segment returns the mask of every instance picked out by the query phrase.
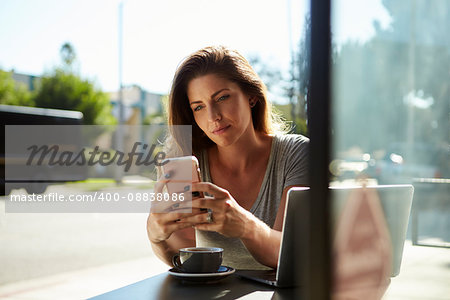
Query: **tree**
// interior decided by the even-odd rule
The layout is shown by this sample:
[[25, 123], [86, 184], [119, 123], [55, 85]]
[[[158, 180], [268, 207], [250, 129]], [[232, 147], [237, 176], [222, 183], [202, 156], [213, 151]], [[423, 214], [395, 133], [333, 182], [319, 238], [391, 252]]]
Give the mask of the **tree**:
[[60, 50], [60, 54], [63, 61], [64, 65], [70, 68], [73, 64], [76, 58], [76, 54], [74, 48], [70, 43], [67, 42], [63, 44]]
[[298, 52], [294, 52], [292, 58], [291, 56], [290, 84], [286, 90], [289, 96], [291, 105], [292, 105], [294, 114], [304, 121], [307, 117], [306, 111], [307, 105], [307, 97], [309, 89], [310, 62], [311, 24], [310, 16], [308, 14], [305, 18], [303, 34], [299, 43]]
[[[306, 74], [302, 73], [302, 80], [299, 79], [299, 73], [295, 67], [295, 64], [299, 63], [300, 59], [307, 60], [307, 55], [301, 56], [297, 59], [293, 59], [292, 64], [293, 68], [288, 76], [284, 74], [276, 67], [270, 65], [263, 62], [259, 56], [255, 55], [249, 58], [249, 62], [266, 86], [269, 92], [284, 98], [287, 96], [289, 99], [289, 104], [282, 104], [274, 103], [273, 113], [281, 117], [281, 119], [287, 121], [291, 133], [307, 134], [307, 129], [305, 108], [308, 81], [307, 79], [309, 75], [306, 70]], [[302, 61], [302, 67], [309, 66], [308, 62]], [[298, 89], [302, 88], [303, 94]], [[285, 78], [289, 76], [289, 80]]]
[[51, 73], [42, 77], [41, 82], [36, 93], [35, 99], [36, 106], [40, 107], [81, 111], [84, 116], [84, 124], [114, 124], [115, 120], [111, 113], [112, 109], [108, 96], [100, 90], [95, 88], [93, 83], [88, 80], [84, 80], [75, 74], [60, 69], [56, 69]]
[[34, 103], [31, 97], [31, 93], [27, 89], [24, 84], [19, 83], [15, 83], [11, 75], [11, 72], [7, 72], [0, 69], [0, 104], [9, 105], [13, 105], [32, 106]]
[[73, 71], [71, 67], [76, 60], [75, 51], [71, 44], [65, 43], [61, 48], [61, 58], [63, 62], [63, 68], [57, 68], [52, 72], [42, 77], [40, 84], [37, 89], [34, 99], [36, 106], [46, 108], [51, 108], [82, 111], [84, 118], [84, 124], [90, 124], [106, 125], [116, 123], [115, 118], [111, 115], [112, 106], [107, 95], [95, 87], [94, 83], [81, 77]]

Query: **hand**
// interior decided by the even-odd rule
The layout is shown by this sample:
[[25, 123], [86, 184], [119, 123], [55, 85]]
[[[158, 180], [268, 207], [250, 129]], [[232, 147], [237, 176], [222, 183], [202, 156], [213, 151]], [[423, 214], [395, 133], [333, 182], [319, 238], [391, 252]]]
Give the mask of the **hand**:
[[[178, 211], [174, 205], [178, 206], [181, 202], [163, 201], [158, 202], [153, 202], [151, 208], [147, 221], [147, 232], [149, 240], [153, 243], [158, 243], [167, 240], [175, 231], [194, 226], [195, 222], [184, 221], [188, 217], [193, 217], [203, 212], [198, 209], [192, 209], [192, 212], [187, 213]], [[165, 185], [169, 180], [164, 179], [157, 182], [154, 190], [155, 194], [162, 193]]]
[[220, 232], [223, 236], [242, 238], [247, 235], [251, 221], [254, 217], [251, 213], [240, 206], [228, 191], [208, 182], [192, 183], [192, 191], [206, 192], [214, 197], [212, 198], [200, 198], [192, 200], [192, 207], [197, 209], [206, 208], [212, 210], [213, 214], [213, 218], [212, 223], [207, 223], [208, 213], [202, 213], [191, 217], [187, 217], [182, 221], [196, 223], [195, 228], [201, 230]]

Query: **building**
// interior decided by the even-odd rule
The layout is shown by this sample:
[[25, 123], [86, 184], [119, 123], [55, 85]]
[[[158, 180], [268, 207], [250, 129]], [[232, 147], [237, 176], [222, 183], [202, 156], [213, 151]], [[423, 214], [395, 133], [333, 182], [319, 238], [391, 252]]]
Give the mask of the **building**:
[[39, 84], [40, 78], [39, 76], [24, 74], [18, 73], [13, 70], [11, 71], [11, 75], [14, 81], [18, 83], [23, 83], [28, 90], [31, 91], [35, 90], [38, 84]]
[[[124, 115], [126, 122], [124, 123], [135, 125], [142, 124], [146, 116], [154, 114], [162, 114], [163, 108], [162, 104], [164, 95], [153, 93], [146, 91], [137, 85], [130, 85], [132, 86], [127, 86], [122, 89], [122, 95], [121, 95], [124, 107]], [[110, 92], [109, 95], [111, 102], [114, 106], [113, 111], [114, 116], [118, 118], [119, 116], [119, 92]]]

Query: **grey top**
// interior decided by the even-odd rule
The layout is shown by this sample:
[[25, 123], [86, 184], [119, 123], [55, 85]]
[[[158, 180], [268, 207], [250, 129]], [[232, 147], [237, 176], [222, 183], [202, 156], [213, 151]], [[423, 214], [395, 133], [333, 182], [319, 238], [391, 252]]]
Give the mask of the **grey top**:
[[[286, 187], [294, 185], [307, 185], [308, 181], [307, 175], [308, 163], [307, 151], [309, 139], [300, 135], [288, 134], [286, 135], [274, 135], [269, 159], [265, 174], [258, 196], [250, 210], [255, 216], [272, 228], [274, 224], [283, 191]], [[228, 238], [216, 232], [212, 232], [196, 230], [196, 242], [197, 246], [219, 247], [224, 249], [223, 264], [238, 269], [270, 269], [256, 261], [246, 248], [240, 239], [236, 238]], [[205, 150], [198, 156], [201, 172], [202, 180], [206, 182], [212, 182], [209, 170], [209, 165], [207, 151]]]

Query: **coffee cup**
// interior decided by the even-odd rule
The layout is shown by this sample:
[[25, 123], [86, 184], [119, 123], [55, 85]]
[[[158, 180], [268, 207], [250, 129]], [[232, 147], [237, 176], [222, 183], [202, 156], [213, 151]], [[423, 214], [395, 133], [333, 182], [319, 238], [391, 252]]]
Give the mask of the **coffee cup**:
[[179, 249], [179, 253], [173, 256], [172, 261], [173, 265], [178, 268], [184, 272], [191, 273], [210, 273], [217, 272], [220, 267], [222, 263], [223, 249], [214, 247], [192, 247], [186, 248]]

